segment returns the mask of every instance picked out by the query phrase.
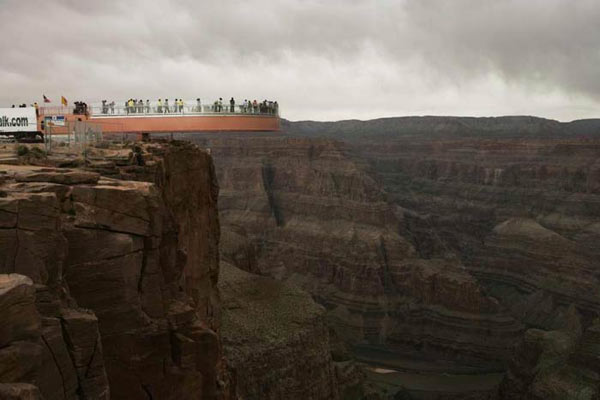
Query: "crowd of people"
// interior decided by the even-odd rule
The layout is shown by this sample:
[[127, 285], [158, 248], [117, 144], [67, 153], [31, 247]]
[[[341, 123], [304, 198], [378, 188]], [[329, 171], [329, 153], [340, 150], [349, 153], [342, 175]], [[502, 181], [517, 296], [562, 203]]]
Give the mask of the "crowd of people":
[[[130, 98], [124, 104], [123, 110], [127, 115], [132, 114], [161, 114], [182, 113], [187, 112], [191, 113], [212, 112], [223, 112], [236, 113], [236, 103], [233, 97], [229, 100], [229, 107], [224, 107], [222, 97], [214, 101], [212, 105], [203, 107], [200, 98], [197, 98], [195, 104], [186, 104], [183, 99], [175, 99], [170, 104], [169, 99], [158, 98], [157, 102], [151, 103], [149, 99], [144, 100]], [[238, 106], [238, 112], [244, 113], [263, 114], [278, 114], [278, 102], [265, 100], [261, 102], [245, 99], [243, 103]], [[102, 100], [101, 111], [102, 114], [115, 114], [115, 101]]]
[[88, 107], [87, 103], [78, 101], [75, 101], [74, 104], [75, 107], [74, 108], [73, 114], [83, 115], [87, 115], [88, 113]]
[[[278, 114], [278, 102], [265, 100], [262, 102], [258, 102], [255, 98], [252, 102], [252, 100], [245, 99], [243, 103], [239, 106], [240, 112], [244, 113], [265, 114]], [[223, 112], [223, 101], [221, 97], [213, 103], [213, 112]], [[229, 102], [229, 112], [234, 114], [236, 104], [235, 100], [232, 96]]]

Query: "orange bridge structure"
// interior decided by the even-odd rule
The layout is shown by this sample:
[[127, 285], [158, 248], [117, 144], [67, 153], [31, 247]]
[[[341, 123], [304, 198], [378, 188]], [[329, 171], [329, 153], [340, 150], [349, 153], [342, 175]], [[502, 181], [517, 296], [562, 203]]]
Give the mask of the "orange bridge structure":
[[122, 106], [118, 107], [105, 105], [88, 107], [84, 109], [76, 107], [39, 107], [38, 128], [41, 133], [54, 135], [69, 134], [68, 129], [71, 123], [78, 121], [89, 123], [99, 127], [104, 135], [135, 134], [138, 139], [153, 134], [163, 134], [230, 131], [280, 131], [279, 111], [277, 107], [263, 108], [245, 107], [241, 105], [232, 106], [228, 105], [202, 105], [189, 101], [189, 105], [170, 106], [153, 104], [136, 105], [132, 107]]

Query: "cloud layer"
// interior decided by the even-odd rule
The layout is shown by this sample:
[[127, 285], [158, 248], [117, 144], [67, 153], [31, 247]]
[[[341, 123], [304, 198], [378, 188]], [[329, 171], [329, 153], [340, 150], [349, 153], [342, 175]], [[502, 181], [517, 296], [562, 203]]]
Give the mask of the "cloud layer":
[[175, 97], [212, 99], [219, 97], [278, 99], [284, 116], [291, 119], [337, 119], [422, 114], [473, 115], [530, 114], [565, 120], [600, 116], [600, 3], [596, 0], [404, 0], [329, 0], [227, 1], [209, 2], [193, 0], [162, 1], [0, 0], [0, 31], [2, 87], [0, 101], [2, 105], [40, 100], [42, 93], [56, 100], [61, 94], [72, 100], [81, 99], [91, 102], [108, 99]]

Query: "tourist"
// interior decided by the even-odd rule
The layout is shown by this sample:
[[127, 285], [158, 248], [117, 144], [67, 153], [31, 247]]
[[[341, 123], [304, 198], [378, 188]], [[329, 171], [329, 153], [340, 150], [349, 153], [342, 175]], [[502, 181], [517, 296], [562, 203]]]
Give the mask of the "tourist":
[[258, 104], [256, 99], [255, 98], [252, 104], [253, 108], [253, 111], [254, 113], [258, 113]]
[[163, 112], [162, 100], [159, 97], [157, 104], [157, 112], [160, 114], [164, 113]]
[[150, 113], [150, 103], [149, 99], [147, 99], [145, 105], [146, 103], [146, 113]]
[[235, 111], [235, 101], [233, 97], [231, 97], [230, 102], [230, 113], [234, 113]]
[[140, 114], [144, 112], [144, 104], [142, 99], [139, 99], [138, 102], [138, 111]]
[[196, 107], [196, 112], [202, 112], [201, 103], [201, 102], [200, 98], [197, 98], [196, 101], [197, 102]]
[[222, 98], [219, 98], [218, 105], [218, 112], [222, 112], [223, 108], [223, 103]]
[[110, 109], [111, 114], [115, 114], [114, 113], [115, 102], [113, 101], [111, 101], [110, 105], [109, 103]]
[[177, 113], [178, 111], [178, 100], [176, 97], [174, 101], [173, 105], [174, 103], [173, 109], [174, 113]]
[[164, 112], [166, 113], [170, 113], [169, 105], [168, 100], [169, 99], [165, 99], [164, 104]]
[[179, 112], [182, 113], [183, 113], [184, 107], [184, 103], [183, 99], [179, 99]]

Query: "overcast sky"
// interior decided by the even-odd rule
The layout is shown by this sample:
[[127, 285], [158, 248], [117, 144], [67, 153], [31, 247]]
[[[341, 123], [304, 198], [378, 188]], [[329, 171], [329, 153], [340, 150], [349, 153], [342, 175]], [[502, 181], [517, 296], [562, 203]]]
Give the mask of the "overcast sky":
[[330, 120], [410, 115], [535, 115], [562, 120], [600, 117], [600, 0], [371, 0], [246, 0], [242, 1], [166, 0], [0, 0], [0, 66], [1, 76], [0, 107], [22, 102], [40, 101], [43, 93], [57, 103], [61, 95], [72, 101], [124, 100], [128, 98], [201, 98], [206, 102], [221, 98], [278, 99], [284, 118]]

